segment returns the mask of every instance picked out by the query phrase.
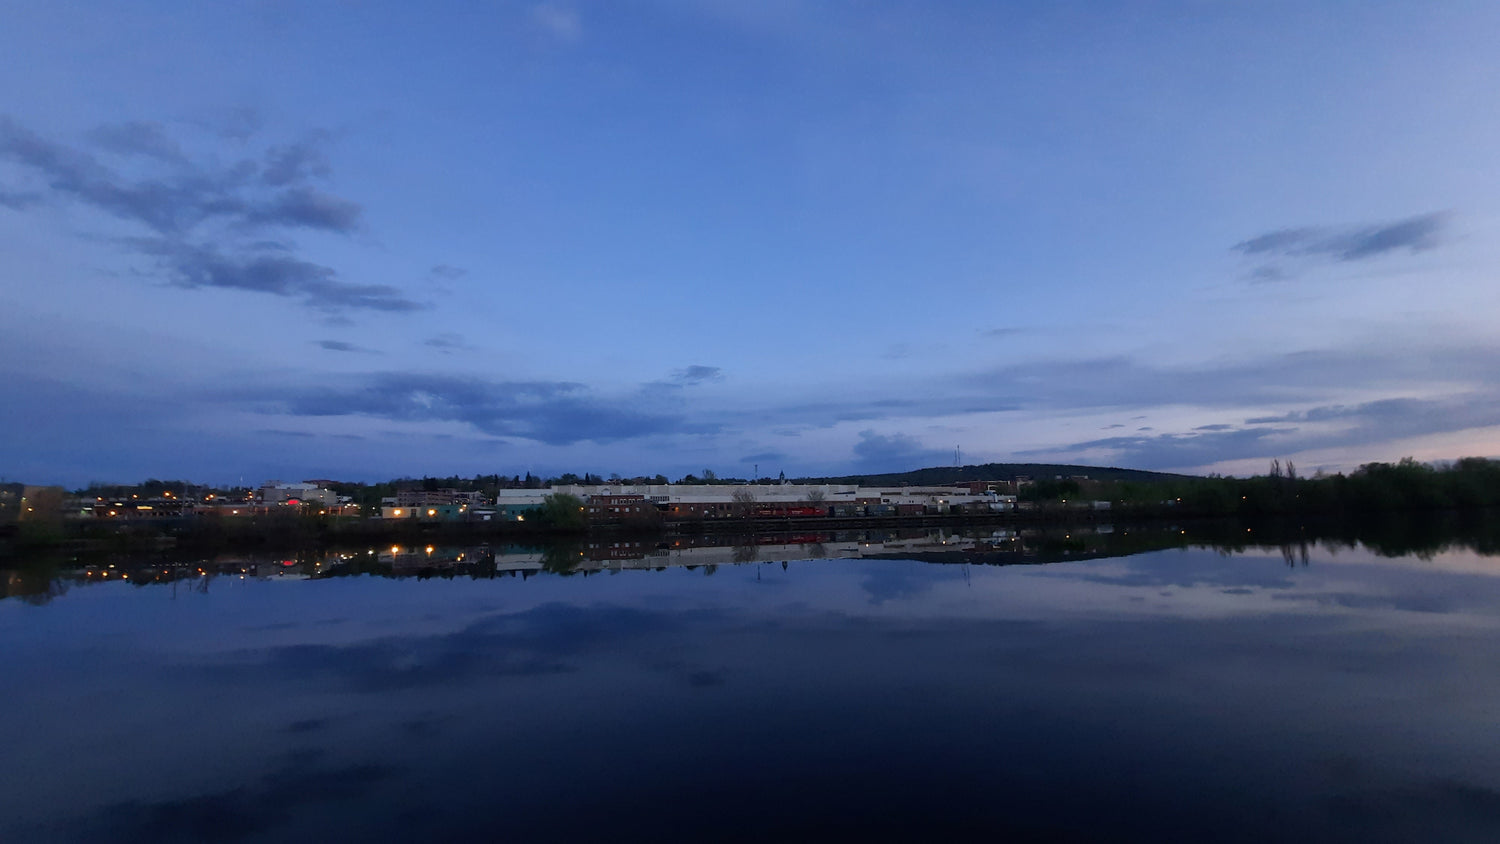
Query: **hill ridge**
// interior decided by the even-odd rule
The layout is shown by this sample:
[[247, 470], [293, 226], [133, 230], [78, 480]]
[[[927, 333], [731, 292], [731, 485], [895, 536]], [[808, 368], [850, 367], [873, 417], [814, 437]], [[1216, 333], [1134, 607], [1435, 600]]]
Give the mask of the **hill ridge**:
[[1091, 480], [1112, 481], [1130, 481], [1156, 483], [1181, 480], [1195, 476], [1118, 467], [1104, 467], [1069, 464], [1029, 463], [986, 463], [957, 466], [937, 466], [899, 472], [796, 478], [796, 482], [819, 483], [857, 483], [869, 486], [896, 485], [941, 485], [973, 480], [996, 481], [1013, 481], [1020, 477], [1027, 477], [1034, 480], [1086, 476]]

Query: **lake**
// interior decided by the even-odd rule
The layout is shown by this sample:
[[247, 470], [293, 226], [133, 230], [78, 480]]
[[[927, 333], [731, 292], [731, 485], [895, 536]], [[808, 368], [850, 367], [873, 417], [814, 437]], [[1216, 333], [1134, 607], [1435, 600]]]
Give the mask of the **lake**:
[[1207, 547], [1175, 527], [1141, 531], [1095, 526], [1075, 530], [793, 536], [650, 543], [602, 539], [536, 549], [393, 547], [257, 556], [101, 559], [13, 571], [0, 610], [5, 751], [0, 766], [0, 841], [288, 841], [1038, 838], [1048, 840], [1500, 841], [1500, 560], [1457, 542], [1409, 556], [1355, 542], [1256, 544], [1255, 534]]

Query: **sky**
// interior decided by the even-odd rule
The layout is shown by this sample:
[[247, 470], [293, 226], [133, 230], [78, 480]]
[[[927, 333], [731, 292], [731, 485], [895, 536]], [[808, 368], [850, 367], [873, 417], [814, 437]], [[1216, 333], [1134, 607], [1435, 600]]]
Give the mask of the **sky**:
[[285, 2], [119, 4], [0, 2], [0, 475], [37, 484], [181, 478], [206, 483], [463, 474], [852, 474], [993, 461], [1059, 462], [1247, 475], [1291, 459], [1301, 472], [1351, 470], [1368, 461], [1500, 456], [1500, 60], [1500, 6], [1490, 3], [936, 3], [673, 0], [455, 3]]

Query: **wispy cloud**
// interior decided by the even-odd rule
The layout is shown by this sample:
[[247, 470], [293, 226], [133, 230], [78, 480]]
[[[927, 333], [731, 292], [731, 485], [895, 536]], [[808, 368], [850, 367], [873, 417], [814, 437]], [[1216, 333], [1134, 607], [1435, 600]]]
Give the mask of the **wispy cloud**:
[[326, 310], [363, 309], [390, 312], [408, 312], [423, 309], [423, 304], [404, 297], [398, 289], [387, 285], [352, 284], [338, 280], [336, 270], [294, 257], [272, 249], [247, 249], [236, 255], [225, 255], [208, 246], [195, 246], [169, 239], [139, 239], [134, 242], [140, 252], [155, 259], [158, 270], [174, 285], [185, 288], [222, 288], [254, 292], [299, 299], [312, 306]]
[[1214, 361], [1188, 366], [1159, 365], [1124, 356], [1066, 361], [1035, 361], [1003, 366], [956, 378], [952, 390], [979, 391], [981, 397], [1031, 410], [1140, 409], [1187, 404], [1203, 407], [1287, 406], [1332, 399], [1355, 385], [1366, 390], [1406, 391], [1421, 385], [1446, 382], [1492, 383], [1499, 379], [1494, 364], [1500, 349], [1487, 345], [1463, 346], [1424, 345], [1421, 352], [1384, 341], [1368, 341], [1338, 347]]
[[486, 434], [524, 438], [553, 445], [566, 445], [582, 441], [609, 442], [666, 434], [709, 433], [718, 430], [718, 425], [689, 421], [683, 414], [656, 412], [642, 407], [632, 396], [605, 397], [578, 383], [553, 381], [508, 382], [462, 377], [391, 372], [345, 379], [341, 385], [231, 393], [226, 399], [267, 412], [299, 416], [360, 416], [399, 421], [451, 421], [465, 423]]
[[[1447, 212], [1435, 212], [1378, 224], [1359, 226], [1286, 228], [1265, 233], [1237, 244], [1232, 249], [1248, 256], [1304, 258], [1322, 257], [1340, 261], [1358, 261], [1398, 251], [1420, 252], [1438, 247], [1451, 217]], [[1280, 280], [1282, 271], [1274, 267], [1262, 267], [1257, 272], [1261, 281]]]
[[27, 192], [11, 191], [0, 189], [0, 206], [19, 211], [23, 211], [41, 204], [44, 197], [40, 192], [32, 191]]
[[[253, 230], [267, 227], [314, 228], [349, 234], [358, 227], [362, 211], [357, 204], [322, 192], [303, 183], [306, 173], [285, 172], [282, 152], [272, 149], [268, 168], [253, 159], [243, 159], [227, 167], [203, 168], [187, 162], [155, 124], [128, 124], [108, 126], [101, 129], [114, 150], [131, 149], [172, 164], [165, 177], [147, 176], [132, 178], [110, 168], [90, 154], [37, 135], [9, 117], [0, 117], [0, 155], [36, 172], [53, 196], [79, 201], [118, 218], [145, 226], [162, 235], [179, 236], [208, 221], [221, 221]], [[259, 173], [280, 173], [275, 190], [262, 190]]]
[[369, 348], [345, 341], [333, 340], [321, 340], [314, 341], [316, 345], [325, 350], [346, 353], [371, 354], [381, 354], [378, 350]]
[[227, 288], [293, 298], [327, 312], [358, 310], [408, 312], [424, 307], [390, 285], [354, 283], [340, 278], [335, 269], [298, 257], [282, 233], [301, 231], [349, 235], [363, 228], [363, 208], [312, 183], [329, 176], [331, 168], [316, 136], [303, 143], [269, 147], [260, 158], [243, 158], [230, 164], [205, 166], [192, 162], [161, 124], [142, 121], [101, 125], [86, 135], [91, 145], [120, 157], [127, 170], [116, 170], [88, 152], [35, 134], [10, 117], [0, 117], [0, 157], [21, 165], [38, 183], [34, 191], [4, 194], [16, 198], [3, 204], [19, 210], [62, 201], [74, 202], [147, 230], [150, 235], [119, 238], [116, 242], [145, 257], [167, 282], [183, 288]]
[[438, 335], [431, 337], [424, 341], [424, 345], [430, 348], [436, 349], [446, 354], [450, 354], [457, 351], [471, 350], [473, 347], [467, 343], [461, 335], [453, 332], [445, 332]]
[[265, 184], [278, 187], [305, 182], [314, 179], [327, 179], [331, 174], [332, 168], [323, 150], [313, 141], [296, 144], [272, 147], [265, 153], [265, 163], [260, 178]]
[[102, 124], [88, 133], [88, 139], [97, 146], [118, 154], [143, 156], [172, 164], [186, 163], [186, 158], [179, 144], [168, 136], [161, 123], [146, 121], [132, 121], [123, 123]]
[[1435, 398], [1393, 398], [1353, 405], [1328, 405], [1281, 414], [1246, 419], [1242, 426], [1225, 423], [1199, 426], [1190, 431], [1092, 439], [1059, 446], [1018, 452], [1020, 456], [1080, 456], [1104, 453], [1113, 461], [1144, 468], [1170, 468], [1200, 466], [1236, 459], [1277, 457], [1317, 449], [1363, 446], [1399, 439], [1411, 438], [1500, 425], [1500, 385], [1483, 391], [1461, 393]]
[[467, 275], [468, 271], [462, 268], [444, 264], [439, 264], [434, 266], [429, 270], [429, 274], [432, 278], [450, 281], [456, 280]]
[[690, 365], [674, 373], [674, 379], [682, 383], [691, 384], [722, 380], [723, 376], [722, 371], [719, 367], [702, 365]]

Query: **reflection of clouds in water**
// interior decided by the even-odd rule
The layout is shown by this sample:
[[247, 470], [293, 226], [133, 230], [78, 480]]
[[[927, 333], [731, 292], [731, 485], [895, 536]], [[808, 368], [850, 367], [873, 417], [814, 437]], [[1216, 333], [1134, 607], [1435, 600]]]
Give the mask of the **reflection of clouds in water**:
[[324, 678], [363, 692], [383, 692], [425, 686], [461, 686], [479, 678], [532, 677], [578, 671], [572, 658], [597, 650], [602, 641], [616, 646], [649, 634], [683, 633], [703, 616], [696, 612], [655, 612], [615, 606], [585, 607], [554, 603], [517, 613], [491, 616], [452, 633], [390, 637], [345, 645], [287, 645], [241, 656], [241, 661], [211, 668], [214, 672], [259, 674], [264, 671], [303, 678]]
[[271, 771], [245, 785], [160, 801], [129, 801], [105, 807], [80, 823], [79, 838], [125, 842], [199, 841], [238, 841], [275, 834], [276, 830], [297, 814], [322, 805], [358, 801], [374, 788], [400, 775], [399, 769], [377, 764], [351, 765], [333, 768], [307, 764], [308, 758], [290, 758], [284, 766]]
[[1221, 587], [1254, 587], [1264, 589], [1289, 589], [1297, 585], [1284, 566], [1248, 564], [1243, 560], [1199, 551], [1153, 554], [1149, 564], [1142, 564], [1137, 557], [1117, 558], [1104, 565], [1069, 566], [1064, 569], [1056, 566], [1045, 567], [1040, 573], [1044, 575], [1072, 578], [1119, 586], [1180, 587], [1214, 586]]
[[938, 583], [962, 579], [963, 574], [959, 566], [936, 567], [919, 564], [892, 563], [872, 566], [860, 581], [860, 585], [868, 595], [870, 603], [877, 606], [889, 602], [913, 599], [927, 593]]
[[[364, 641], [322, 642], [314, 607], [295, 641], [277, 640], [220, 654], [159, 652], [139, 640], [108, 662], [59, 663], [69, 682], [10, 692], [44, 734], [70, 735], [69, 702], [174, 678], [183, 711], [212, 711], [216, 720], [189, 734], [163, 729], [155, 709], [120, 710], [142, 770], [170, 771], [208, 738], [225, 742], [261, 717], [284, 742], [314, 742], [328, 750], [292, 758], [223, 754], [216, 778], [162, 777], [144, 794], [36, 798], [71, 817], [92, 811], [87, 837], [103, 840], [279, 839], [329, 818], [380, 839], [481, 835], [503, 810], [518, 837], [582, 835], [611, 823], [638, 830], [706, 834], [744, 813], [745, 794], [777, 794], [742, 829], [774, 838], [778, 821], [825, 819], [836, 804], [885, 837], [921, 832], [922, 817], [978, 818], [989, 832], [1017, 822], [1088, 837], [1101, 827], [1069, 827], [1082, 794], [1100, 821], [1157, 833], [1183, 804], [1196, 806], [1187, 827], [1213, 838], [1227, 818], [1243, 818], [1246, 838], [1301, 829], [1349, 839], [1348, 831], [1414, 830], [1427, 817], [1445, 840], [1496, 830], [1483, 753], [1500, 684], [1489, 667], [1500, 660], [1500, 580], [1411, 569], [1312, 565], [1289, 572], [1278, 556], [1229, 558], [1197, 550], [1036, 568], [933, 566], [897, 561], [757, 565], [784, 588], [762, 591], [747, 568], [736, 576], [641, 572], [606, 578], [429, 586], [395, 581], [377, 584], [389, 596], [409, 596], [411, 623]], [[359, 582], [326, 581], [290, 587], [321, 592], [329, 615], [360, 620], [358, 603], [334, 600]], [[436, 604], [474, 593], [492, 596], [439, 625], [426, 620]], [[693, 794], [690, 806], [662, 808], [663, 793]], [[52, 721], [37, 700], [44, 694], [66, 702]], [[32, 742], [24, 763], [36, 766], [51, 742]], [[373, 617], [391, 617], [392, 598], [371, 609]], [[202, 614], [199, 631], [214, 631], [215, 614]], [[140, 593], [121, 592], [110, 600], [140, 601]]]
[[1280, 552], [1269, 549], [1247, 555], [1229, 556], [1203, 548], [1085, 562], [1055, 564], [1018, 571], [1011, 579], [975, 568], [974, 587], [992, 596], [991, 607], [1001, 606], [1005, 612], [1049, 617], [1061, 614], [1098, 617], [1141, 616], [1225, 617], [1251, 615], [1307, 615], [1342, 609], [1376, 613], [1444, 613], [1465, 615], [1468, 624], [1496, 626], [1495, 608], [1500, 605], [1500, 580], [1492, 576], [1500, 567], [1493, 566], [1485, 575], [1476, 574], [1464, 560], [1455, 565], [1438, 556], [1436, 566], [1375, 557], [1367, 552], [1340, 557], [1340, 564], [1330, 565], [1329, 557], [1313, 553], [1307, 566], [1287, 567]]
[[1360, 610], [1385, 609], [1424, 613], [1449, 613], [1460, 609], [1460, 602], [1448, 596], [1429, 594], [1372, 594], [1329, 592], [1291, 595], [1273, 595], [1272, 600], [1288, 600], [1326, 606], [1335, 606]]

